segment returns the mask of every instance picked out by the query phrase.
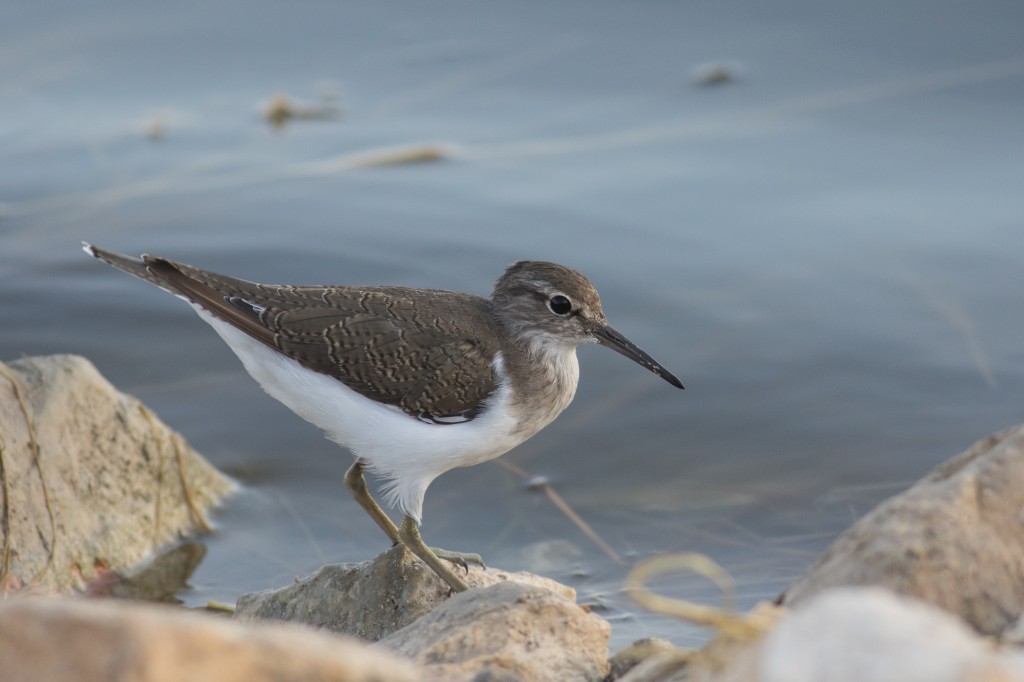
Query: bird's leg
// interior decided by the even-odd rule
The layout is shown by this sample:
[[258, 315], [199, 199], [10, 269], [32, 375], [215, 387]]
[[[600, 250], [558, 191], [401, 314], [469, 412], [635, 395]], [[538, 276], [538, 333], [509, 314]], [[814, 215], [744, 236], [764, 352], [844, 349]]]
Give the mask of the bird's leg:
[[352, 496], [393, 542], [395, 546], [403, 542], [398, 528], [371, 496], [367, 488], [363, 472], [364, 468], [363, 462], [357, 459], [347, 471], [344, 478], [345, 485]]
[[[461, 592], [468, 589], [468, 584], [455, 574], [453, 570], [441, 560], [437, 553], [424, 543], [420, 534], [416, 520], [410, 516], [405, 515], [399, 529], [399, 537], [401, 542], [418, 557], [422, 560], [441, 578], [449, 585], [454, 592]], [[448, 555], [443, 558], [451, 560], [453, 553], [441, 552]], [[464, 566], [465, 558], [460, 557]]]
[[344, 480], [346, 487], [354, 498], [392, 541], [394, 545], [403, 544], [417, 556], [425, 562], [457, 592], [467, 589], [466, 584], [452, 572], [449, 567], [439, 561], [444, 559], [455, 563], [468, 571], [468, 564], [473, 563], [484, 567], [484, 562], [478, 554], [454, 552], [427, 547], [420, 536], [416, 521], [407, 515], [403, 521], [402, 529], [396, 526], [370, 495], [365, 482], [363, 461], [357, 460], [346, 472]]

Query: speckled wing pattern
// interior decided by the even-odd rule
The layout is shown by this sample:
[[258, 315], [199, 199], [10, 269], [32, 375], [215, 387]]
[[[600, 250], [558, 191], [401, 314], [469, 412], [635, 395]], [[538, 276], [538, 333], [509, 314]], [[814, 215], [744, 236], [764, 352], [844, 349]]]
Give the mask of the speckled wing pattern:
[[395, 287], [292, 286], [259, 284], [220, 275], [161, 258], [143, 257], [150, 273], [164, 286], [198, 304], [220, 318], [312, 370], [334, 377], [363, 396], [399, 408], [412, 417], [429, 422], [443, 424], [472, 420], [480, 411], [485, 400], [496, 390], [498, 381], [491, 362], [499, 349], [494, 323], [486, 312], [489, 300], [467, 294]]

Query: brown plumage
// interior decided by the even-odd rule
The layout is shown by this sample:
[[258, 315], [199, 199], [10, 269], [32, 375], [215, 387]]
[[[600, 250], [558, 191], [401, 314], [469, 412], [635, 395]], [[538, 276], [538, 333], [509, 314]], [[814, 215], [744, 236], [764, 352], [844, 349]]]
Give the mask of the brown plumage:
[[[92, 247], [96, 257], [185, 298], [311, 370], [329, 375], [366, 397], [402, 409], [406, 414], [423, 420], [447, 423], [473, 418], [498, 383], [490, 363], [499, 349], [499, 332], [490, 313], [491, 302], [479, 296], [437, 290], [394, 287], [306, 286], [260, 284], [202, 270], [164, 258], [145, 256], [140, 260]], [[452, 295], [461, 303], [458, 324], [451, 317]]]

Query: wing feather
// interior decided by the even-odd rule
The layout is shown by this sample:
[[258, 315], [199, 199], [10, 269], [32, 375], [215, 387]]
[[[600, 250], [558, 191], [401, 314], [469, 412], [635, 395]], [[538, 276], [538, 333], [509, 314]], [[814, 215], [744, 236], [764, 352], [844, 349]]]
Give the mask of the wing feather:
[[488, 313], [489, 300], [467, 294], [396, 287], [291, 286], [259, 284], [217, 274], [158, 257], [144, 256], [141, 261], [93, 248], [97, 257], [181, 296], [314, 371], [329, 375], [366, 397], [398, 407], [411, 416], [434, 423], [456, 423], [474, 418], [497, 387], [498, 380], [493, 367], [500, 332]]

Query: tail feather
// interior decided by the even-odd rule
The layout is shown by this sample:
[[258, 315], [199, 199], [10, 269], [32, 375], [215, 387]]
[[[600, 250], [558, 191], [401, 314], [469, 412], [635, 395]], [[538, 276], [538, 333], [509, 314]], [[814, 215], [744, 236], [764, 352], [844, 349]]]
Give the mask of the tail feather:
[[90, 255], [122, 271], [147, 281], [205, 311], [243, 331], [259, 341], [278, 351], [274, 332], [253, 315], [250, 308], [241, 308], [231, 302], [235, 295], [243, 296], [246, 287], [259, 287], [259, 285], [228, 277], [205, 272], [184, 264], [153, 256], [143, 255], [142, 259], [102, 249], [83, 241], [83, 250]]
[[95, 258], [127, 273], [150, 282], [168, 291], [167, 283], [152, 273], [147, 266], [144, 260], [130, 256], [102, 249], [84, 241], [82, 250]]

